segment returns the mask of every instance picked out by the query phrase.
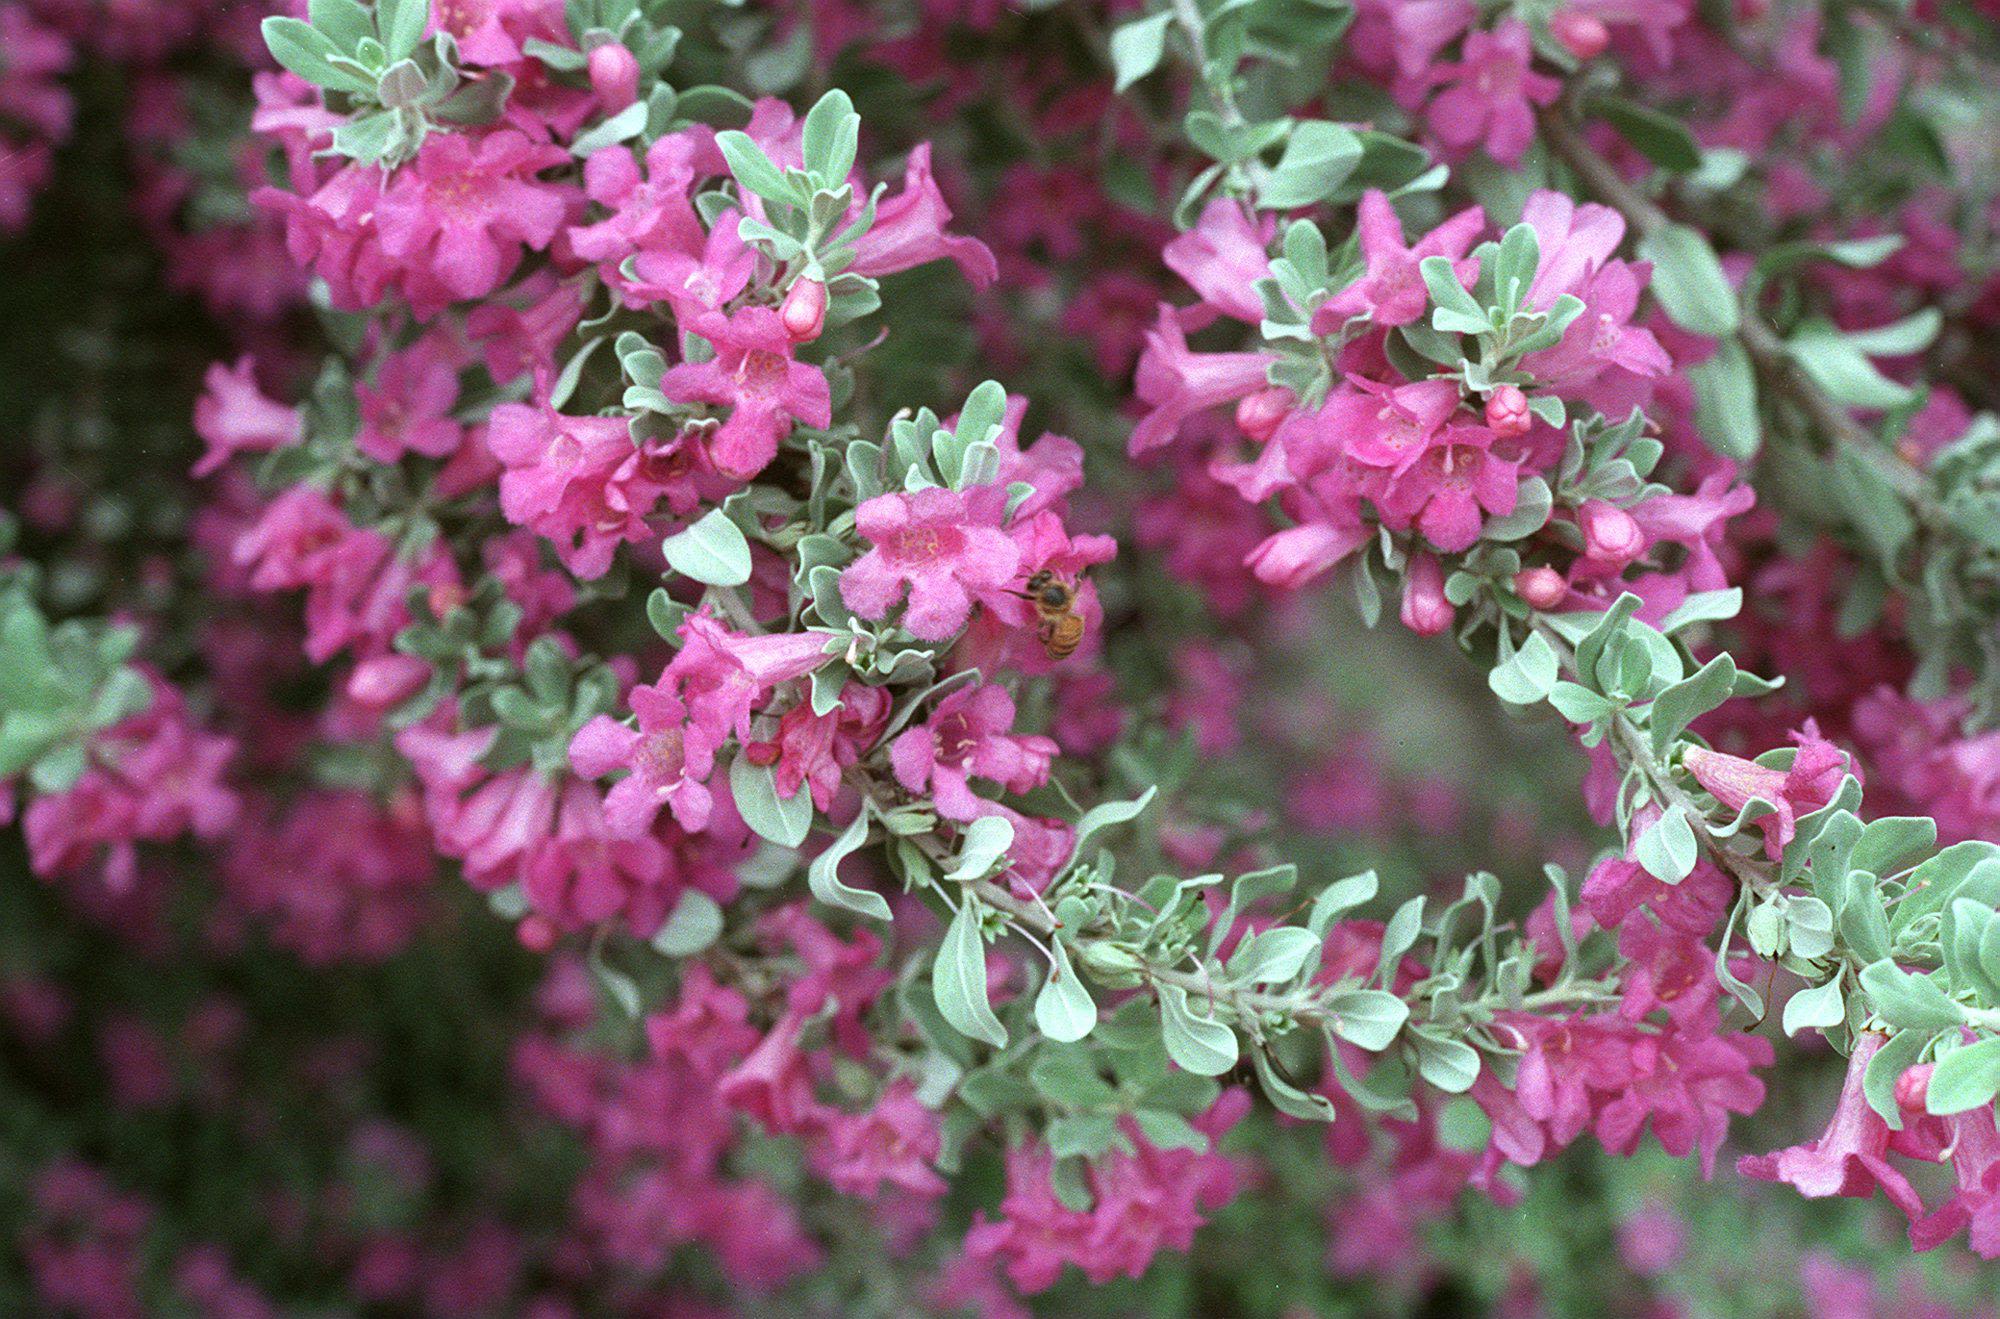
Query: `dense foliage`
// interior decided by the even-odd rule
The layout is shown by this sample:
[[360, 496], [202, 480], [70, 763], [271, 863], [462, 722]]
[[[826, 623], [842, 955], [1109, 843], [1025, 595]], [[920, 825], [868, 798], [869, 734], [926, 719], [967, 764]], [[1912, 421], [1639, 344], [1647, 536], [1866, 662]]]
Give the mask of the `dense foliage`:
[[2000, 7], [1985, 0], [436, 0], [6, 0], [0, 11], [0, 819], [0, 1309], [34, 1313], [768, 1314], [1991, 1313], [2000, 1215]]

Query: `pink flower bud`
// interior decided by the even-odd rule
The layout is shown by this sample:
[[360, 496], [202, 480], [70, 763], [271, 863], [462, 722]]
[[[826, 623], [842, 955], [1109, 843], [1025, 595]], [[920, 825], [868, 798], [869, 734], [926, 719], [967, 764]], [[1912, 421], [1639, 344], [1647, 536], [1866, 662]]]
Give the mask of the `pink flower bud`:
[[1558, 606], [1568, 594], [1568, 585], [1562, 574], [1547, 565], [1522, 569], [1513, 579], [1513, 586], [1518, 596], [1534, 609], [1547, 611]]
[[1485, 409], [1485, 419], [1488, 427], [1500, 438], [1511, 438], [1526, 434], [1531, 427], [1533, 418], [1525, 395], [1518, 387], [1511, 385], [1500, 385], [1489, 394]]
[[1235, 414], [1236, 423], [1246, 436], [1261, 443], [1269, 440], [1292, 409], [1295, 400], [1290, 391], [1281, 387], [1271, 387], [1246, 396], [1238, 404]]
[[1934, 1067], [1931, 1063], [1908, 1068], [1897, 1080], [1894, 1087], [1894, 1098], [1900, 1109], [1912, 1112], [1921, 1112], [1925, 1108], [1930, 1080]]
[[1771, 7], [1770, 0], [1737, 0], [1735, 8], [1737, 22], [1746, 24], [1758, 22], [1767, 16]]
[[809, 277], [801, 277], [794, 281], [784, 300], [781, 310], [781, 320], [788, 335], [795, 341], [802, 342], [816, 338], [824, 327], [828, 301], [827, 287], [821, 280]]
[[624, 44], [608, 43], [591, 50], [588, 56], [588, 73], [591, 86], [603, 110], [608, 114], [617, 114], [637, 101], [639, 69], [635, 55]]
[[359, 704], [376, 708], [384, 708], [404, 701], [421, 689], [430, 676], [430, 667], [422, 660], [410, 655], [391, 653], [369, 658], [359, 663], [350, 676], [346, 685], [347, 695]]
[[743, 748], [744, 757], [750, 763], [759, 767], [775, 764], [781, 757], [780, 749], [775, 742], [763, 741], [746, 743]]
[[556, 943], [557, 931], [550, 921], [536, 913], [524, 917], [516, 927], [516, 937], [521, 946], [531, 952], [539, 954], [548, 952]]
[[1592, 558], [1612, 562], [1627, 562], [1637, 557], [1645, 547], [1644, 533], [1633, 518], [1623, 510], [1604, 501], [1592, 500], [1579, 507], [1577, 518], [1585, 540], [1586, 553]]
[[1606, 25], [1596, 16], [1565, 8], [1550, 18], [1550, 32], [1557, 42], [1579, 60], [1590, 60], [1603, 52], [1609, 44], [1610, 37]]
[[1401, 622], [1420, 635], [1433, 635], [1450, 626], [1456, 611], [1444, 594], [1441, 566], [1431, 555], [1417, 555], [1410, 559], [1400, 613]]

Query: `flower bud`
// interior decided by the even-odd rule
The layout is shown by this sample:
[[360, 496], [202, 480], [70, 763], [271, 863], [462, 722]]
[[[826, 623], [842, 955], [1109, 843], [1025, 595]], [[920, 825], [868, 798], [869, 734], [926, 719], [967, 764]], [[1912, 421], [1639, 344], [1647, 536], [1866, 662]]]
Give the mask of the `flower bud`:
[[1925, 1111], [1929, 1084], [1935, 1066], [1931, 1064], [1921, 1064], [1907, 1069], [1897, 1080], [1894, 1087], [1894, 1098], [1899, 1108], [1912, 1112]]
[[1531, 427], [1533, 418], [1525, 394], [1518, 387], [1511, 385], [1500, 385], [1489, 394], [1485, 409], [1486, 425], [1500, 438], [1512, 438], [1526, 434]]
[[624, 44], [606, 43], [590, 51], [588, 57], [588, 74], [591, 87], [606, 114], [617, 114], [637, 101], [639, 67], [635, 56]]
[[347, 695], [359, 704], [375, 708], [385, 708], [399, 703], [416, 694], [430, 677], [430, 666], [417, 657], [398, 653], [389, 653], [363, 660], [355, 667], [346, 684]]
[[1290, 391], [1281, 387], [1270, 387], [1244, 397], [1238, 404], [1235, 414], [1235, 422], [1246, 436], [1261, 443], [1269, 440], [1292, 409], [1294, 398]]
[[520, 921], [516, 928], [517, 941], [528, 951], [539, 954], [548, 952], [556, 942], [557, 932], [552, 923], [539, 914], [529, 914]]
[[1565, 8], [1551, 17], [1549, 24], [1551, 34], [1560, 45], [1579, 60], [1591, 60], [1608, 48], [1610, 36], [1606, 25], [1596, 16]]
[[762, 767], [775, 764], [780, 758], [780, 750], [775, 742], [767, 741], [745, 743], [743, 753], [746, 760], [753, 765]]
[[1646, 546], [1644, 533], [1630, 514], [1603, 500], [1591, 500], [1580, 507], [1577, 516], [1589, 557], [1603, 561], [1626, 562], [1636, 558]]
[[780, 314], [786, 332], [794, 341], [801, 342], [816, 338], [824, 327], [828, 301], [827, 287], [820, 279], [803, 276], [794, 281], [784, 299]]
[[1562, 574], [1548, 566], [1536, 566], [1521, 570], [1513, 578], [1514, 589], [1523, 602], [1535, 609], [1545, 611], [1557, 607], [1568, 594], [1568, 585]]
[[1451, 625], [1456, 611], [1444, 594], [1441, 566], [1433, 555], [1414, 555], [1409, 562], [1400, 614], [1401, 621], [1418, 635], [1434, 635]]

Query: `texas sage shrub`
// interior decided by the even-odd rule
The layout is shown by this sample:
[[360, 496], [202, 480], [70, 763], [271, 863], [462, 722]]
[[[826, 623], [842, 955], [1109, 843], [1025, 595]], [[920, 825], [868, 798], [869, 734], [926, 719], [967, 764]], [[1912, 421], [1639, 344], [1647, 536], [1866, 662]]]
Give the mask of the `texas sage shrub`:
[[1307, 0], [752, 5], [711, 0], [317, 0], [305, 5], [21, 0], [0, 13], [0, 229], [11, 233], [1, 398], [10, 500], [0, 581], [0, 773], [21, 843], [5, 888], [3, 1296], [22, 1310], [89, 1313], [1371, 1313], [1393, 1311], [1972, 1313], [2000, 1247], [2000, 440], [1993, 356], [2000, 9], [1920, 0]]

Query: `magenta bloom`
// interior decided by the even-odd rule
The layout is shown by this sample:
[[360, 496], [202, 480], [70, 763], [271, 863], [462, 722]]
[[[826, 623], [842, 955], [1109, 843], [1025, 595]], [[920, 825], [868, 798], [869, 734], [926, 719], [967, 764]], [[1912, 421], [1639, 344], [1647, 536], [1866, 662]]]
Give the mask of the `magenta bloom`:
[[1274, 358], [1259, 352], [1199, 353], [1189, 350], [1182, 325], [1171, 307], [1163, 306], [1153, 329], [1147, 332], [1135, 382], [1137, 397], [1151, 409], [1134, 429], [1127, 446], [1134, 457], [1171, 442], [1183, 422], [1206, 409], [1235, 402], [1267, 387], [1266, 371]]
[[817, 428], [831, 424], [831, 402], [827, 379], [817, 367], [792, 360], [794, 345], [777, 311], [767, 307], [745, 307], [727, 318], [705, 317], [699, 329], [714, 342], [718, 355], [708, 362], [678, 364], [665, 374], [660, 390], [675, 401], [730, 407], [730, 416], [709, 442], [709, 456], [721, 474], [744, 481], [755, 475], [773, 459], [792, 419]]
[[995, 804], [971, 791], [970, 780], [975, 777], [994, 782], [1015, 793], [1029, 791], [1045, 782], [1058, 746], [1046, 736], [1010, 734], [1016, 712], [1014, 701], [1004, 688], [991, 684], [955, 690], [941, 701], [927, 722], [900, 733], [889, 753], [898, 781], [912, 793], [931, 795], [942, 817], [966, 822], [995, 812]]
[[700, 742], [688, 745], [686, 708], [676, 696], [660, 687], [637, 686], [627, 699], [639, 723], [636, 730], [602, 714], [577, 731], [569, 748], [572, 767], [585, 778], [597, 779], [622, 769], [630, 772], [609, 790], [603, 805], [604, 821], [618, 837], [636, 838], [648, 831], [662, 806], [669, 807], [681, 827], [697, 832], [707, 824], [713, 798], [704, 782], [714, 768], [713, 747]]
[[1269, 275], [1270, 257], [1267, 249], [1275, 229], [1275, 220], [1268, 215], [1254, 221], [1240, 201], [1219, 197], [1207, 203], [1195, 228], [1169, 241], [1162, 253], [1165, 263], [1197, 292], [1205, 303], [1231, 317], [1255, 325], [1264, 318], [1264, 306], [1253, 285]]
[[1314, 421], [1315, 441], [1333, 446], [1360, 464], [1398, 476], [1410, 470], [1434, 443], [1440, 429], [1460, 406], [1458, 385], [1446, 380], [1425, 381], [1391, 387], [1355, 375], [1347, 379], [1352, 388], [1332, 393]]
[[450, 414], [458, 399], [458, 367], [437, 335], [428, 335], [406, 350], [388, 356], [378, 369], [374, 386], [359, 380], [354, 386], [362, 423], [354, 441], [362, 454], [380, 463], [396, 463], [406, 451], [434, 458], [447, 457], [459, 447], [464, 430]]
[[1419, 267], [1422, 259], [1437, 254], [1452, 259], [1459, 282], [1469, 287], [1477, 278], [1478, 263], [1463, 257], [1486, 223], [1483, 210], [1476, 205], [1446, 220], [1410, 247], [1404, 243], [1401, 223], [1384, 192], [1372, 188], [1364, 194], [1358, 210], [1358, 234], [1367, 272], [1361, 279], [1329, 300], [1315, 314], [1312, 327], [1315, 334], [1331, 334], [1345, 319], [1365, 315], [1377, 326], [1395, 327], [1419, 320], [1428, 305], [1428, 292]]
[[683, 646], [662, 674], [661, 686], [671, 686], [686, 703], [694, 743], [713, 752], [732, 735], [743, 742], [750, 740], [750, 715], [775, 686], [805, 676], [827, 662], [825, 634], [809, 632], [751, 636], [737, 635], [706, 613], [695, 613], [683, 621], [680, 630]]
[[537, 182], [535, 173], [568, 163], [568, 154], [555, 145], [538, 145], [517, 130], [499, 129], [479, 140], [476, 149], [463, 133], [441, 133], [429, 137], [413, 162], [398, 171], [376, 206], [374, 216], [383, 253], [430, 278], [458, 300], [490, 294], [514, 271], [524, 247], [540, 250], [549, 246], [569, 211], [570, 200], [563, 189]]
[[873, 621], [885, 617], [909, 588], [902, 626], [919, 640], [945, 642], [965, 626], [976, 596], [1001, 590], [1017, 575], [1020, 547], [1000, 528], [1005, 496], [998, 486], [963, 492], [933, 487], [910, 493], [892, 491], [869, 500], [857, 510], [856, 527], [872, 548], [842, 571], [840, 585], [843, 602], [859, 616]]
[[1803, 730], [1793, 735], [1799, 746], [1792, 765], [1786, 771], [1762, 766], [1753, 761], [1699, 747], [1690, 747], [1683, 755], [1683, 767], [1728, 810], [1739, 811], [1753, 799], [1762, 799], [1776, 808], [1753, 822], [1764, 832], [1767, 856], [1776, 860], [1796, 834], [1797, 817], [1819, 810], [1832, 800], [1849, 769], [1848, 755], [1819, 735], [1816, 725], [1810, 720]]
[[937, 186], [932, 172], [930, 143], [917, 144], [908, 157], [902, 191], [879, 204], [873, 224], [857, 244], [852, 271], [872, 278], [892, 274], [945, 257], [957, 263], [974, 287], [985, 288], [996, 280], [999, 268], [991, 251], [978, 239], [944, 232], [952, 213]]
[[1887, 1040], [1880, 1034], [1867, 1032], [1856, 1035], [1840, 1097], [1828, 1128], [1818, 1139], [1767, 1154], [1744, 1157], [1737, 1162], [1738, 1172], [1752, 1178], [1789, 1183], [1808, 1199], [1835, 1196], [1867, 1199], [1879, 1186], [1894, 1204], [1914, 1220], [1922, 1211], [1921, 1200], [1902, 1173], [1886, 1161], [1892, 1132], [1868, 1102], [1862, 1087], [1867, 1063]]
[[1505, 165], [1516, 165], [1534, 138], [1533, 106], [1551, 104], [1561, 87], [1559, 80], [1532, 72], [1532, 51], [1529, 30], [1518, 18], [1507, 17], [1492, 32], [1474, 31], [1464, 39], [1462, 61], [1437, 68], [1430, 76], [1432, 84], [1451, 84], [1433, 99], [1427, 113], [1428, 123], [1440, 142], [1456, 151], [1482, 144], [1493, 159]]
[[885, 1183], [901, 1192], [929, 1198], [943, 1195], [948, 1186], [931, 1165], [943, 1147], [937, 1115], [916, 1099], [913, 1084], [906, 1078], [891, 1083], [870, 1111], [858, 1115], [838, 1114], [829, 1119], [825, 1152], [818, 1161], [824, 1163], [829, 1181], [842, 1193], [872, 1199], [883, 1193]]
[[1911, 1224], [1910, 1239], [1915, 1250], [1929, 1250], [1967, 1229], [1970, 1248], [1984, 1259], [2000, 1258], [2000, 1130], [1996, 1130], [1993, 1107], [1989, 1105], [1943, 1119], [1950, 1134], [1948, 1147], [1957, 1185], [1952, 1198], [1940, 1209]]
[[626, 420], [618, 417], [579, 417], [558, 413], [549, 407], [509, 403], [492, 410], [485, 444], [505, 468], [499, 483], [501, 510], [510, 522], [527, 527], [549, 540], [565, 565], [582, 578], [603, 576], [619, 543], [647, 539], [651, 533], [646, 520], [664, 489], [633, 445]]
[[1518, 463], [1498, 456], [1492, 451], [1493, 433], [1483, 426], [1452, 426], [1443, 431], [1437, 442], [1423, 451], [1419, 460], [1391, 484], [1383, 500], [1384, 511], [1399, 519], [1412, 519], [1427, 538], [1441, 550], [1451, 553], [1466, 550], [1478, 539], [1483, 524], [1482, 511], [1501, 517], [1514, 511], [1519, 491]]
[[204, 391], [194, 408], [194, 428], [207, 447], [190, 472], [198, 478], [213, 473], [239, 453], [263, 453], [297, 444], [303, 437], [303, 423], [298, 409], [280, 404], [262, 394], [254, 378], [255, 361], [246, 355], [229, 368], [217, 363], [210, 366], [204, 378]]

